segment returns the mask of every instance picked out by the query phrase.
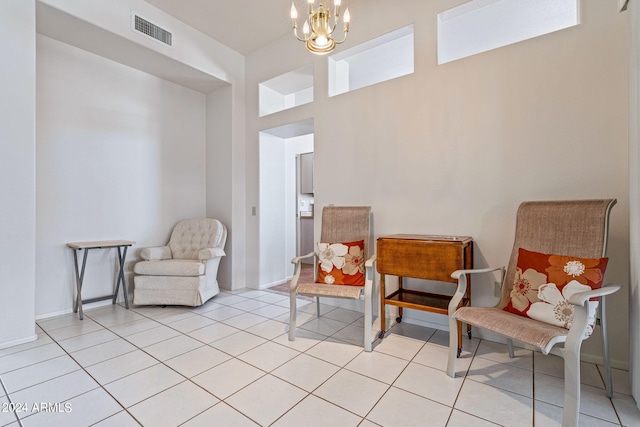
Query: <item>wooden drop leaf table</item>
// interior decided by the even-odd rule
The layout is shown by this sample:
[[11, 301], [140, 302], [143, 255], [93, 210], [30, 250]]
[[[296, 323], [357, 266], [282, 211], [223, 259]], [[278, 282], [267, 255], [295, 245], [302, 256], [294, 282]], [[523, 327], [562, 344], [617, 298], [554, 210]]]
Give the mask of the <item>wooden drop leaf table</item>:
[[[398, 314], [397, 323], [401, 322], [403, 308], [413, 309], [448, 315], [448, 306], [451, 296], [403, 288], [403, 277], [443, 282], [458, 283], [450, 275], [456, 270], [473, 268], [473, 238], [466, 236], [454, 236], [403, 234], [395, 234], [377, 238], [377, 270], [380, 275], [381, 329], [379, 337], [383, 339], [386, 329], [386, 305], [393, 305], [398, 307]], [[385, 285], [385, 275], [393, 275], [398, 277], [398, 289], [386, 296]], [[461, 353], [462, 337], [462, 324], [458, 321], [458, 357]], [[460, 306], [469, 305], [471, 300], [470, 287], [469, 285]], [[471, 339], [471, 327], [467, 324], [467, 332]]]

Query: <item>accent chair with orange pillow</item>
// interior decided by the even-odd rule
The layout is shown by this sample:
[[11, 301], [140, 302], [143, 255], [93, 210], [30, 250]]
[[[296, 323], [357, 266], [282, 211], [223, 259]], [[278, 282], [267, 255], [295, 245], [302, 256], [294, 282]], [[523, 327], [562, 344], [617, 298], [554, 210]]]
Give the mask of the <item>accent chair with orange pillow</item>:
[[[514, 358], [513, 340], [535, 348], [545, 355], [552, 354], [562, 357], [564, 364], [564, 387], [562, 427], [578, 427], [581, 385], [580, 376], [580, 353], [582, 342], [593, 332], [596, 312], [600, 312], [599, 325], [603, 348], [604, 377], [607, 397], [613, 398], [613, 388], [608, 346], [605, 297], [621, 289], [619, 284], [603, 284], [603, 277], [608, 261], [606, 257], [609, 218], [615, 199], [585, 200], [532, 201], [521, 203], [516, 216], [516, 228], [510, 259], [506, 267], [491, 267], [456, 271], [452, 275], [458, 282], [458, 287], [449, 304], [449, 320], [450, 338], [447, 374], [452, 377], [456, 375], [457, 343], [457, 321], [506, 337], [509, 357]], [[470, 306], [458, 307], [467, 289], [467, 275], [492, 274], [500, 273], [502, 292], [501, 300], [493, 307]], [[601, 303], [596, 310], [597, 299]]]

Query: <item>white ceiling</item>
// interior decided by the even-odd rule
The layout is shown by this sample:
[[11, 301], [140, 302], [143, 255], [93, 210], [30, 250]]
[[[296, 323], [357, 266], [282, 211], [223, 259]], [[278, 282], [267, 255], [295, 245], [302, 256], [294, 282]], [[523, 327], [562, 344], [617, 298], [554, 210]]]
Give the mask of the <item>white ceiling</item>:
[[[150, 4], [158, 8], [215, 39], [241, 54], [246, 55], [292, 32], [290, 16], [291, 0], [145, 0]], [[299, 26], [302, 26], [307, 4], [306, 0], [294, 0], [299, 13]], [[343, 0], [342, 8], [349, 7], [352, 17], [355, 17], [353, 7], [356, 0]], [[333, 8], [333, 0], [324, 0], [323, 3], [327, 3]]]
[[[242, 54], [246, 55], [259, 48], [285, 35], [291, 31], [291, 23], [289, 15], [292, 0], [145, 0], [150, 4], [160, 9]], [[304, 6], [306, 2], [297, 7]]]
[[41, 34], [134, 68], [203, 93], [208, 93], [228, 84], [208, 74], [153, 50], [145, 48], [139, 44], [63, 12], [42, 2], [36, 2], [36, 12], [37, 32]]
[[[144, 0], [149, 3], [244, 55], [287, 35], [291, 36], [291, 23], [289, 15], [292, 0]], [[37, 2], [37, 32], [44, 35], [179, 84], [207, 94], [223, 86], [227, 83], [201, 71], [149, 49], [141, 49], [141, 45], [129, 41], [54, 8], [42, 2]], [[308, 80], [312, 79], [312, 70], [299, 69], [293, 72], [283, 81], [272, 81], [272, 89], [287, 93], [295, 92], [301, 88], [310, 86]], [[299, 11], [306, 10], [307, 0], [294, 0]], [[361, 0], [343, 0], [343, 9], [346, 5], [353, 11], [352, 5]], [[333, 0], [320, 0], [333, 6]]]
[[313, 64], [308, 64], [308, 65], [281, 75], [261, 83], [271, 89], [283, 95], [288, 95], [309, 88], [313, 88]]
[[311, 118], [297, 122], [291, 123], [285, 125], [263, 130], [262, 132], [278, 137], [286, 139], [304, 135], [313, 134], [314, 132], [314, 120]]

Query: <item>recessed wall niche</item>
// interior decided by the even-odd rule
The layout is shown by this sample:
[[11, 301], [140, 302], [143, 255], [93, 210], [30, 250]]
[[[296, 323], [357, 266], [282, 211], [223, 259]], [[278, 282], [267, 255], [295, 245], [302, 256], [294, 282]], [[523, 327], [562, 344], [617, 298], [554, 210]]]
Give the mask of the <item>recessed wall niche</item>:
[[328, 58], [329, 73], [329, 96], [333, 96], [403, 76], [414, 72], [414, 26], [411, 24], [356, 46], [333, 55]]
[[259, 115], [260, 117], [308, 103], [313, 102], [313, 64], [309, 64], [305, 66], [270, 79], [259, 84]]
[[579, 24], [579, 0], [473, 0], [439, 13], [437, 17], [438, 64], [442, 64], [567, 28], [574, 26]]

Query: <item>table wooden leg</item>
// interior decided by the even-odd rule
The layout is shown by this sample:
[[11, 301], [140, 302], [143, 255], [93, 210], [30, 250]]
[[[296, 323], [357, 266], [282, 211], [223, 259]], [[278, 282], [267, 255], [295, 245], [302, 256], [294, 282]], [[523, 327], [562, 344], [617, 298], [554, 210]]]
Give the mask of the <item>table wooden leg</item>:
[[[398, 317], [396, 318], [396, 322], [399, 323], [402, 321], [403, 312], [403, 308], [402, 306], [398, 306]], [[401, 290], [402, 290], [403, 286], [403, 278], [402, 276], [398, 276], [398, 289]]]
[[386, 296], [385, 287], [385, 275], [380, 273], [380, 322], [381, 328], [379, 336], [381, 338], [383, 337], [386, 329], [386, 307], [385, 300]]

